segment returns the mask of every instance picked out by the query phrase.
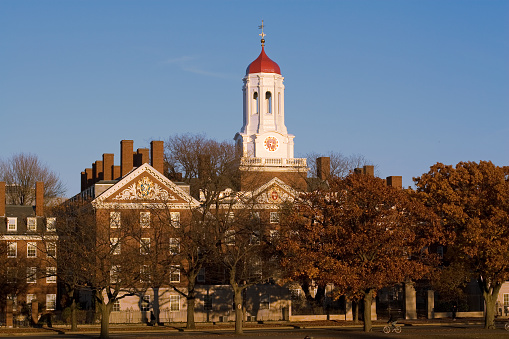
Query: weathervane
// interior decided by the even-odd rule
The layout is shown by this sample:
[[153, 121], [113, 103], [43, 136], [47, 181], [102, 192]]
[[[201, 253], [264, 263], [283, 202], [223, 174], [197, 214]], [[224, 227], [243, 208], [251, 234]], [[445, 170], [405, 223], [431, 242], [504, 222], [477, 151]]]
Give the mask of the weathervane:
[[265, 38], [266, 34], [263, 32], [264, 24], [262, 19], [262, 23], [258, 28], [262, 30], [262, 32], [258, 35], [262, 37], [261, 42], [263, 47], [265, 42], [264, 36]]

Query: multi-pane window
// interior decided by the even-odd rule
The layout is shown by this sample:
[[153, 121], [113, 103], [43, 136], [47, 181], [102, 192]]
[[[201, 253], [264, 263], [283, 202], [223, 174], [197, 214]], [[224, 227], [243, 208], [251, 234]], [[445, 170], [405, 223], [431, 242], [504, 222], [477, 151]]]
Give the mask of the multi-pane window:
[[150, 311], [150, 295], [143, 295], [141, 302], [141, 311]]
[[235, 216], [234, 212], [227, 212], [226, 214], [226, 218], [227, 222], [231, 223], [232, 222], [235, 220]]
[[509, 293], [506, 293], [503, 295], [504, 305], [505, 306], [509, 307]]
[[46, 220], [46, 229], [48, 232], [52, 232], [56, 231], [56, 218], [54, 217], [48, 217]]
[[227, 230], [225, 233], [225, 244], [228, 245], [235, 245], [235, 230]]
[[113, 283], [117, 283], [119, 282], [120, 266], [118, 265], [113, 265], [110, 270], [110, 282]]
[[13, 258], [17, 257], [17, 242], [8, 242], [7, 245], [7, 257], [9, 258]]
[[37, 230], [36, 221], [37, 219], [34, 217], [28, 217], [27, 220], [27, 231], [35, 231]]
[[279, 218], [279, 213], [277, 212], [270, 212], [270, 223], [279, 223], [280, 219]]
[[140, 212], [140, 224], [142, 228], [149, 228], [150, 226], [150, 222], [151, 218], [150, 216], [150, 212]]
[[17, 218], [15, 217], [10, 217], [8, 218], [7, 219], [7, 231], [16, 231], [17, 229]]
[[35, 267], [27, 267], [27, 283], [36, 283], [37, 277], [37, 268]]
[[113, 255], [119, 255], [121, 252], [121, 248], [119, 240], [119, 238], [110, 238], [110, 242], [111, 252]]
[[250, 235], [250, 245], [259, 245], [260, 243], [260, 232], [258, 231], [253, 231]]
[[148, 255], [150, 252], [150, 238], [141, 238], [140, 241], [140, 254], [144, 255]]
[[57, 254], [57, 247], [56, 242], [48, 242], [46, 245], [47, 256], [52, 258], [56, 258]]
[[28, 242], [27, 245], [27, 257], [29, 258], [33, 258], [37, 257], [37, 243], [35, 242]]
[[112, 311], [118, 311], [116, 312], [120, 311], [120, 299], [119, 301], [118, 299], [114, 301], [113, 307]]
[[46, 297], [46, 310], [55, 310], [56, 308], [56, 294], [47, 294]]
[[180, 212], [170, 212], [171, 225], [176, 228], [179, 228], [180, 226]]
[[170, 254], [175, 255], [180, 253], [180, 239], [178, 238], [170, 238], [169, 241], [169, 248]]
[[121, 224], [121, 213], [119, 212], [110, 212], [110, 228], [119, 228]]
[[143, 282], [150, 282], [151, 277], [150, 272], [150, 267], [147, 265], [142, 265], [140, 271], [140, 281]]
[[11, 300], [12, 302], [12, 310], [15, 311], [17, 310], [17, 295], [15, 294], [8, 294], [7, 296], [7, 300]]
[[56, 267], [47, 267], [46, 270], [46, 283], [56, 283], [57, 281], [57, 271]]
[[170, 311], [179, 311], [180, 309], [180, 296], [178, 295], [170, 295], [170, 306], [169, 304]]
[[279, 233], [278, 230], [269, 230], [269, 237], [271, 241], [272, 242], [276, 241], [279, 237]]
[[171, 266], [170, 277], [170, 282], [174, 283], [176, 282], [180, 282], [180, 270], [179, 266]]
[[30, 308], [31, 306], [32, 301], [36, 300], [36, 295], [34, 294], [27, 294], [26, 298], [27, 300], [27, 304]]

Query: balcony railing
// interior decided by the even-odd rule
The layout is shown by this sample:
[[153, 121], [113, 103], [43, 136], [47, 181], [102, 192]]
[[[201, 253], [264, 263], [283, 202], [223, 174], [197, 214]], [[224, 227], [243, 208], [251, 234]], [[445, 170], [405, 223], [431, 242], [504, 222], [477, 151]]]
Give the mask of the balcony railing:
[[306, 167], [306, 158], [262, 158], [246, 157], [242, 157], [241, 160], [241, 166], [254, 166], [275, 167]]

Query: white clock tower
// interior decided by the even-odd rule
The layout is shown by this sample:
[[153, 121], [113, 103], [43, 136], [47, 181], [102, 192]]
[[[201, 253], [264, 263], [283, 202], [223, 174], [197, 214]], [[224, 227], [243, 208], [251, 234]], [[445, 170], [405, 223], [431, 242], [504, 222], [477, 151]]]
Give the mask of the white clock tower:
[[306, 159], [294, 159], [294, 135], [288, 133], [284, 120], [285, 113], [284, 106], [284, 90], [283, 79], [278, 64], [270, 59], [264, 51], [264, 35], [262, 22], [262, 41], [262, 49], [260, 55], [247, 67], [246, 74], [243, 80], [243, 125], [239, 133], [235, 135], [234, 139], [242, 155], [241, 167], [249, 167], [258, 171], [283, 172], [301, 172], [306, 169]]

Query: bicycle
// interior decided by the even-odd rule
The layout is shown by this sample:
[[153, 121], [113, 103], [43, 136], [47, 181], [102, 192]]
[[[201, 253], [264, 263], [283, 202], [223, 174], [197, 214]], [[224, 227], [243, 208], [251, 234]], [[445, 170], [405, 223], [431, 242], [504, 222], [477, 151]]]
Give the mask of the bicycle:
[[397, 326], [392, 324], [389, 324], [383, 327], [383, 332], [387, 334], [391, 332], [400, 333], [401, 333], [401, 326]]

